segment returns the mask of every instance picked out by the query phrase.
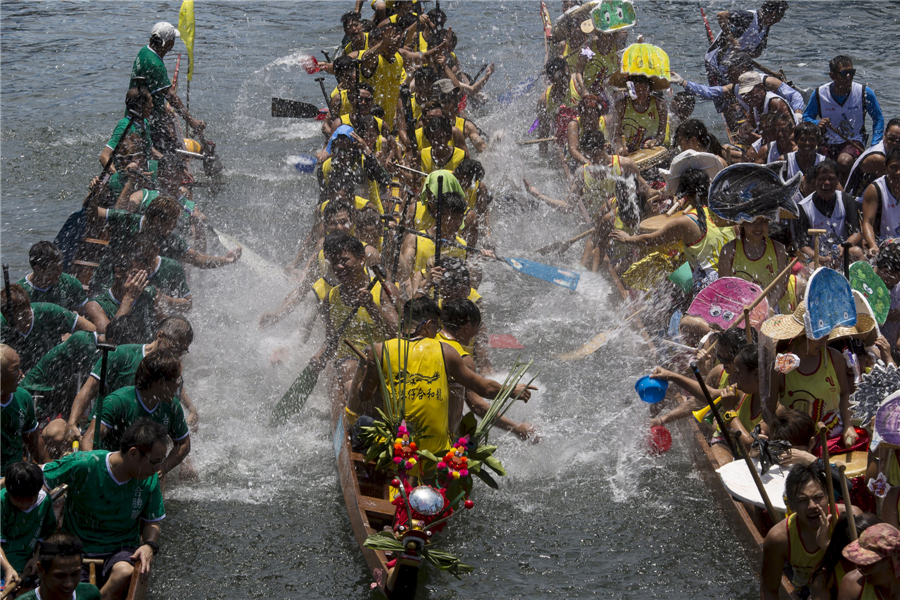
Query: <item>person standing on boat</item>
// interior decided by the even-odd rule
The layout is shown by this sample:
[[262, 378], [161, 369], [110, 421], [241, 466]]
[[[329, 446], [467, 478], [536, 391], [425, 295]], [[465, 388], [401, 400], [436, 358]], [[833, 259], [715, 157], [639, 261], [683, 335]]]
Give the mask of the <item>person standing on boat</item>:
[[842, 552], [844, 557], [855, 563], [857, 569], [847, 574], [842, 581], [838, 594], [838, 600], [876, 600], [900, 597], [900, 531], [893, 525], [886, 523], [873, 525], [860, 534], [859, 539], [846, 546]]
[[[367, 361], [355, 374], [347, 408], [356, 414], [377, 415], [375, 409], [383, 406], [378, 373], [380, 369], [385, 380], [392, 379], [395, 389], [406, 388], [405, 418], [420, 430], [427, 427], [428, 437], [421, 438], [419, 447], [441, 456], [451, 445], [449, 384], [452, 380], [484, 398], [494, 398], [501, 392], [502, 384], [481, 377], [468, 366], [453, 346], [435, 339], [440, 330], [440, 310], [433, 299], [422, 297], [407, 302], [404, 307], [403, 334], [399, 337], [366, 348]], [[512, 394], [527, 402], [532, 386], [518, 383]]]
[[837, 162], [839, 182], [845, 183], [856, 159], [865, 151], [867, 135], [865, 127], [865, 116], [867, 112], [871, 118], [873, 131], [872, 146], [882, 142], [884, 131], [884, 118], [876, 96], [871, 88], [854, 82], [856, 71], [849, 56], [838, 55], [829, 62], [829, 72], [832, 82], [818, 87], [810, 98], [803, 115], [803, 120], [818, 124], [826, 141], [823, 147], [827, 156]]
[[879, 242], [900, 235], [900, 146], [892, 149], [885, 158], [886, 174], [869, 185], [862, 197], [862, 228], [863, 236], [869, 255], [877, 254]]
[[[832, 534], [837, 515], [828, 515], [829, 505], [826, 491], [825, 474], [820, 463], [800, 464], [793, 466], [785, 481], [785, 495], [788, 507], [794, 512], [788, 518], [770, 529], [763, 543], [763, 554], [760, 575], [760, 595], [762, 600], [778, 600], [785, 563], [789, 564], [793, 572], [791, 582], [804, 598], [803, 591], [809, 585], [811, 577], [821, 562]], [[843, 505], [839, 505], [839, 513], [843, 509]]]
[[167, 112], [167, 105], [171, 106], [177, 114], [184, 118], [188, 126], [199, 131], [205, 129], [205, 123], [192, 117], [175, 92], [162, 59], [174, 48], [175, 40], [181, 33], [169, 22], [159, 22], [152, 28], [149, 43], [139, 51], [133, 65], [129, 88], [143, 86], [147, 88], [152, 96], [153, 106], [149, 119], [150, 131], [154, 147], [171, 160], [179, 160], [175, 153], [176, 149], [183, 147], [183, 143], [177, 136], [173, 121]]
[[713, 42], [707, 51], [705, 58], [706, 69], [710, 85], [724, 85], [733, 81], [741, 73], [734, 71], [744, 65], [744, 57], [758, 58], [766, 48], [771, 26], [781, 21], [788, 7], [788, 3], [783, 0], [765, 0], [758, 11], [749, 10], [727, 11], [718, 12], [716, 16], [722, 32]]
[[872, 181], [886, 174], [886, 156], [895, 148], [900, 147], [900, 118], [894, 118], [887, 123], [882, 141], [865, 150], [855, 162], [844, 187], [847, 192], [857, 197], [861, 196]]
[[48, 489], [64, 484], [68, 485], [63, 521], [65, 530], [74, 534], [82, 541], [85, 557], [104, 560], [98, 579], [103, 599], [119, 598], [132, 578], [135, 561], [140, 560], [140, 572], [145, 578], [151, 571], [154, 558], [159, 549], [160, 521], [166, 517], [157, 470], [166, 457], [166, 427], [149, 419], [140, 419], [127, 428], [116, 451], [75, 452], [43, 466], [44, 478]]

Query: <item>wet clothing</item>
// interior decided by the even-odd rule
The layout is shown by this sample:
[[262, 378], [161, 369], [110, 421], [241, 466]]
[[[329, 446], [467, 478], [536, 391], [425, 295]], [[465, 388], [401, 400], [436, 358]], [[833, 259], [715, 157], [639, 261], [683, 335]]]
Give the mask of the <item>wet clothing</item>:
[[421, 151], [420, 156], [421, 168], [424, 173], [429, 174], [438, 170], [443, 170], [454, 171], [465, 158], [465, 152], [459, 148], [452, 148], [452, 153], [449, 159], [443, 164], [438, 165], [433, 156], [433, 148], [429, 146]]
[[854, 234], [860, 231], [859, 220], [859, 205], [852, 196], [836, 190], [830, 201], [824, 201], [814, 192], [798, 203], [801, 209], [797, 226], [797, 240], [800, 247], [807, 246], [812, 247], [813, 238], [807, 233], [808, 229], [825, 229], [828, 233], [820, 236], [820, 253], [829, 256], [836, 251], [836, 247]]
[[[347, 305], [341, 297], [340, 291], [341, 285], [332, 288], [328, 293], [327, 299], [330, 318], [335, 333], [340, 333], [341, 340], [345, 339], [352, 342], [358, 347], [363, 347], [370, 342], [370, 336], [378, 337], [381, 333], [366, 308], [362, 307], [357, 308]], [[340, 343], [337, 350], [337, 358], [357, 358], [355, 354], [344, 344]], [[377, 282], [370, 292], [376, 305], [381, 307], [381, 284]], [[356, 293], [352, 293], [355, 300]]]
[[153, 286], [161, 293], [176, 299], [181, 299], [192, 295], [187, 283], [184, 268], [179, 262], [169, 258], [159, 256], [157, 266], [148, 277], [148, 285]]
[[21, 574], [27, 562], [33, 555], [37, 542], [47, 537], [57, 530], [57, 521], [54, 513], [51, 498], [44, 489], [40, 490], [35, 504], [23, 511], [15, 507], [11, 502], [8, 490], [4, 487], [0, 492], [0, 542], [7, 559], [12, 565], [15, 570]]
[[[135, 314], [139, 339], [149, 342], [155, 337], [157, 330], [157, 322], [155, 312], [157, 289], [148, 285], [141, 293], [132, 305], [131, 314]], [[121, 305], [121, 300], [116, 298], [110, 288], [91, 299], [100, 305], [107, 317], [111, 320], [115, 317]]]
[[879, 243], [885, 239], [900, 236], [900, 200], [893, 195], [891, 191], [887, 180], [887, 176], [882, 176], [872, 183], [877, 193], [879, 204], [874, 225], [874, 229], [876, 238]]
[[[146, 356], [146, 344], [123, 344], [116, 347], [114, 351], [107, 355], [106, 391], [109, 395], [121, 388], [134, 385], [134, 377], [141, 360]], [[91, 369], [90, 376], [99, 382], [102, 365], [99, 358]]]
[[[168, 76], [167, 70], [162, 58], [148, 46], [144, 46], [139, 52], [133, 64], [129, 88], [138, 87], [139, 82], [149, 90], [153, 100], [153, 107], [149, 121], [152, 129], [158, 127], [158, 122], [165, 114], [168, 95], [168, 91], [172, 84]], [[144, 78], [142, 81], [136, 78]]]
[[5, 316], [0, 316], [0, 341], [12, 347], [19, 355], [21, 371], [26, 374], [40, 359], [56, 345], [62, 342], [61, 335], [75, 332], [78, 315], [55, 304], [36, 302], [31, 304], [32, 318], [32, 324], [29, 330], [24, 334], [18, 330], [8, 325]]
[[[768, 287], [779, 273], [777, 257], [775, 245], [773, 240], [766, 238], [766, 248], [762, 256], [756, 259], [749, 258], [745, 251], [743, 238], [736, 238], [735, 243], [735, 248], [732, 266], [733, 276], [752, 282], [764, 289]], [[790, 306], [791, 298], [786, 292], [778, 304], [782, 314], [791, 314]]]
[[31, 281], [33, 272], [16, 282], [28, 293], [31, 302], [38, 302], [55, 304], [74, 313], [88, 302], [87, 295], [80, 281], [75, 277], [67, 273], [62, 273], [57, 283], [46, 288], [37, 288]]
[[384, 111], [384, 121], [393, 129], [400, 87], [407, 77], [402, 56], [396, 52], [391, 63], [382, 55], [378, 55], [378, 64], [372, 77], [361, 79], [370, 84], [375, 91], [374, 100]]
[[2, 427], [2, 461], [0, 465], [0, 476], [4, 476], [9, 465], [23, 460], [24, 448], [24, 442], [22, 436], [37, 430], [38, 426], [35, 416], [33, 400], [29, 392], [24, 387], [18, 387], [16, 391], [0, 402], [0, 423]]
[[666, 124], [662, 122], [658, 99], [651, 96], [648, 108], [643, 112], [636, 109], [630, 96], [625, 98], [625, 111], [621, 126], [621, 130], [626, 142], [629, 151], [632, 152], [640, 149], [646, 140], [656, 138], [659, 133], [665, 131]]
[[[866, 138], [865, 113], [868, 113], [872, 120], [873, 136], [871, 146], [882, 142], [884, 131], [884, 119], [880, 106], [874, 93], [870, 88], [854, 82], [848, 94], [841, 96], [832, 94], [833, 83], [823, 84], [811, 95], [803, 115], [803, 120], [818, 124], [821, 118], [829, 118], [831, 125], [849, 139], [864, 143]], [[846, 141], [839, 135], [827, 128], [824, 133], [826, 144], [842, 144]]]
[[818, 366], [810, 373], [802, 373], [798, 367], [784, 375], [784, 388], [779, 397], [779, 401], [785, 408], [800, 410], [809, 414], [816, 423], [823, 422], [828, 430], [828, 437], [835, 437], [841, 433], [843, 427], [841, 421], [839, 405], [840, 405], [841, 389], [839, 385], [831, 352], [824, 348], [820, 352]]
[[[74, 600], [100, 600], [101, 597], [99, 589], [94, 585], [86, 582], [82, 582], [77, 585], [73, 596]], [[20, 600], [44, 600], [40, 593], [40, 587], [18, 597]]]
[[190, 434], [179, 399], [175, 397], [172, 401], [163, 401], [151, 410], [145, 405], [139, 391], [133, 386], [121, 388], [105, 397], [99, 418], [100, 422], [108, 428], [107, 434], [101, 441], [100, 445], [102, 449], [118, 449], [125, 429], [140, 418], [148, 418], [166, 427], [168, 435], [175, 443], [188, 438]]
[[70, 412], [73, 399], [77, 394], [82, 383], [99, 354], [97, 347], [97, 334], [93, 332], [79, 331], [72, 335], [64, 342], [53, 347], [27, 374], [20, 385], [32, 394], [35, 402], [35, 416], [39, 422], [50, 421], [61, 415], [64, 419]]
[[874, 174], [864, 173], [861, 168], [862, 162], [870, 156], [876, 154], [885, 158], [886, 154], [883, 140], [866, 149], [856, 160], [851, 170], [844, 188], [846, 193], [858, 197], [862, 196], [867, 186], [878, 177]]
[[[814, 572], [821, 562], [827, 548], [822, 547], [810, 552], [805, 546], [801, 538], [797, 523], [797, 516], [794, 512], [784, 521], [788, 532], [789, 548], [789, 562], [793, 572], [792, 583], [797, 589], [807, 587]], [[833, 532], [835, 524], [830, 527], [830, 536]]]

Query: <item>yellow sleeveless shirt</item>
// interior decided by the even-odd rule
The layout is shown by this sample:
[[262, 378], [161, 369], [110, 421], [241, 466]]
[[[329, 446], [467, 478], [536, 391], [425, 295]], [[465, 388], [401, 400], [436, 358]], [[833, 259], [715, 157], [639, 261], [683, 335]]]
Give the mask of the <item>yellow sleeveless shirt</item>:
[[465, 158], [465, 152], [461, 149], [454, 147], [450, 158], [444, 165], [437, 165], [434, 160], [432, 152], [434, 150], [430, 147], [421, 150], [420, 154], [422, 171], [427, 174], [443, 169], [450, 171], [454, 171]]
[[[766, 238], [766, 248], [762, 256], [755, 260], [748, 257], [744, 248], [743, 238], [739, 237], [736, 241], [732, 271], [735, 276], [754, 283], [764, 289], [773, 281], [779, 272], [776, 250], [772, 239]], [[793, 295], [787, 289], [778, 304], [782, 314], [790, 314], [794, 311], [791, 307]]]
[[[424, 435], [415, 437], [418, 447], [440, 456], [450, 447], [449, 426], [449, 386], [441, 341], [428, 338], [413, 340], [401, 340], [396, 338], [384, 342], [382, 354], [382, 371], [387, 381], [389, 377], [397, 394], [402, 390], [405, 394], [405, 419], [414, 424], [417, 431], [424, 431]], [[406, 367], [402, 376], [400, 367]]]
[[394, 62], [388, 62], [383, 55], [379, 55], [377, 67], [372, 77], [363, 79], [375, 89], [374, 100], [384, 111], [384, 119], [392, 129], [393, 127], [400, 87], [407, 77], [402, 56], [395, 52]]
[[555, 114], [563, 103], [569, 108], [575, 108], [582, 99], [575, 86], [574, 77], [570, 77], [569, 85], [564, 99], [562, 103], [556, 102], [551, 96], [552, 86], [548, 86], [545, 91], [545, 100], [546, 112], [549, 114]]
[[[812, 417], [815, 422], [823, 421], [830, 432], [837, 424], [836, 420], [825, 418], [828, 413], [832, 412], [839, 417], [840, 388], [831, 356], [827, 348], [821, 348], [818, 366], [812, 373], [806, 374], [801, 373], [798, 367], [785, 375], [785, 387], [779, 399], [780, 403], [788, 408], [804, 411]], [[848, 427], [853, 424], [843, 424]]]
[[470, 351], [468, 351], [460, 342], [451, 339], [447, 337], [441, 332], [439, 332], [435, 339], [443, 343], [447, 344], [451, 346], [458, 352], [461, 357], [464, 357], [470, 355]]
[[[821, 562], [825, 552], [825, 548], [819, 548], [814, 552], [809, 552], [803, 544], [796, 522], [797, 514], [793, 512], [785, 521], [789, 539], [789, 562], [793, 570], [792, 584], [796, 587], [801, 588], [807, 586], [812, 575]], [[834, 525], [830, 529], [833, 534]]]
[[[706, 269], [717, 269], [719, 255], [725, 244], [735, 238], [734, 230], [730, 227], [719, 228], [712, 219], [709, 209], [705, 208], [707, 232], [700, 240], [689, 246], [685, 244], [685, 256], [693, 271], [700, 267]], [[698, 218], [697, 210], [693, 208], [683, 214]]]
[[595, 41], [591, 43], [591, 49], [594, 53], [594, 57], [589, 60], [585, 66], [583, 74], [584, 85], [586, 89], [593, 87], [598, 78], [603, 84], [609, 76], [619, 71], [621, 63], [614, 45], [608, 54], [601, 54], [598, 50], [598, 43]]
[[630, 96], [626, 96], [626, 107], [621, 126], [622, 132], [629, 150], [634, 151], [640, 148], [645, 140], [655, 138], [660, 131], [658, 99], [651, 97], [648, 109], [644, 112], [637, 111]]
[[[332, 100], [339, 92], [341, 99], [340, 115], [343, 122], [343, 117], [349, 115], [352, 111], [352, 106], [349, 101], [348, 94], [348, 90], [343, 89], [336, 87], [331, 94]], [[349, 124], [349, 120], [348, 122], [344, 124]]]
[[[585, 165], [582, 170], [585, 193], [584, 198], [586, 207], [591, 215], [595, 215], [603, 207], [606, 202], [611, 200], [615, 201], [616, 195], [616, 177], [622, 177], [622, 172], [619, 155], [612, 155], [611, 160], [611, 166], [605, 169], [608, 175], [602, 178], [595, 176], [591, 165]], [[622, 229], [623, 225], [617, 214], [615, 228]]]
[[[332, 288], [328, 293], [329, 313], [335, 332], [341, 328], [351, 314], [355, 313], [341, 335], [341, 340], [348, 339], [360, 348], [370, 342], [370, 336], [379, 337], [381, 333], [366, 309], [362, 307], [355, 309], [344, 303], [340, 296], [340, 285]], [[355, 358], [356, 356], [344, 343], [338, 345], [337, 358]], [[372, 296], [376, 305], [380, 306], [381, 284], [377, 282], [371, 291]]]
[[[414, 269], [418, 270], [422, 270], [426, 269], [428, 260], [434, 256], [436, 250], [434, 241], [424, 237], [416, 236], [416, 251]], [[448, 256], [457, 258], [464, 262], [466, 259], [466, 252], [464, 249], [442, 244], [442, 256]], [[465, 241], [460, 237], [456, 235], [456, 242], [461, 245], [466, 246]]]

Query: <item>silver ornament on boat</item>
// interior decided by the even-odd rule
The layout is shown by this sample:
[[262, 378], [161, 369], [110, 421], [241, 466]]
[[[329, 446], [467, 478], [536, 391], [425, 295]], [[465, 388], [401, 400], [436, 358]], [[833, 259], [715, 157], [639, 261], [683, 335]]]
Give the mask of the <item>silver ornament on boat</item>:
[[877, 364], [870, 373], [862, 375], [857, 386], [857, 390], [850, 396], [852, 412], [855, 417], [861, 420], [863, 426], [867, 425], [876, 414], [879, 408], [887, 397], [900, 390], [900, 370], [894, 365], [883, 366]]
[[442, 495], [436, 490], [429, 486], [417, 486], [409, 495], [409, 504], [414, 510], [423, 515], [432, 516], [441, 512], [444, 508], [444, 500]]

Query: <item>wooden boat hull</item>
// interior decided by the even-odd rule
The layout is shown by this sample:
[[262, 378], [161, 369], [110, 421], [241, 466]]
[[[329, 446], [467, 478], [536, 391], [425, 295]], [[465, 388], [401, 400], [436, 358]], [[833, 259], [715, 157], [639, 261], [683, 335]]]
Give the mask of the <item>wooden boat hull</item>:
[[[752, 562], [757, 573], [762, 561], [762, 545], [764, 537], [752, 520], [745, 506], [731, 497], [715, 471], [722, 466], [713, 455], [705, 435], [701, 430], [695, 419], [687, 419], [679, 422], [678, 429], [687, 439], [692, 461], [699, 471], [711, 494], [723, 511], [733, 530], [743, 546], [748, 557]], [[779, 597], [783, 599], [800, 600], [787, 576], [782, 576]], [[611, 264], [607, 261], [608, 272], [623, 299], [629, 300], [629, 294], [622, 284]], [[656, 347], [638, 315], [635, 322], [654, 356], [656, 356]], [[687, 401], [679, 395], [679, 402]]]
[[[393, 525], [395, 507], [389, 500], [390, 477], [374, 469], [374, 465], [367, 463], [364, 456], [352, 451], [348, 418], [345, 409], [346, 403], [337, 385], [330, 396], [331, 402], [331, 418], [333, 437], [333, 447], [337, 463], [338, 476], [354, 535], [375, 583], [390, 600], [411, 600], [415, 598], [420, 581], [422, 558], [405, 554], [397, 558], [395, 568], [389, 568], [388, 563], [391, 559], [382, 551], [366, 547], [364, 543], [369, 536]], [[327, 381], [334, 382], [334, 375], [329, 367]]]

